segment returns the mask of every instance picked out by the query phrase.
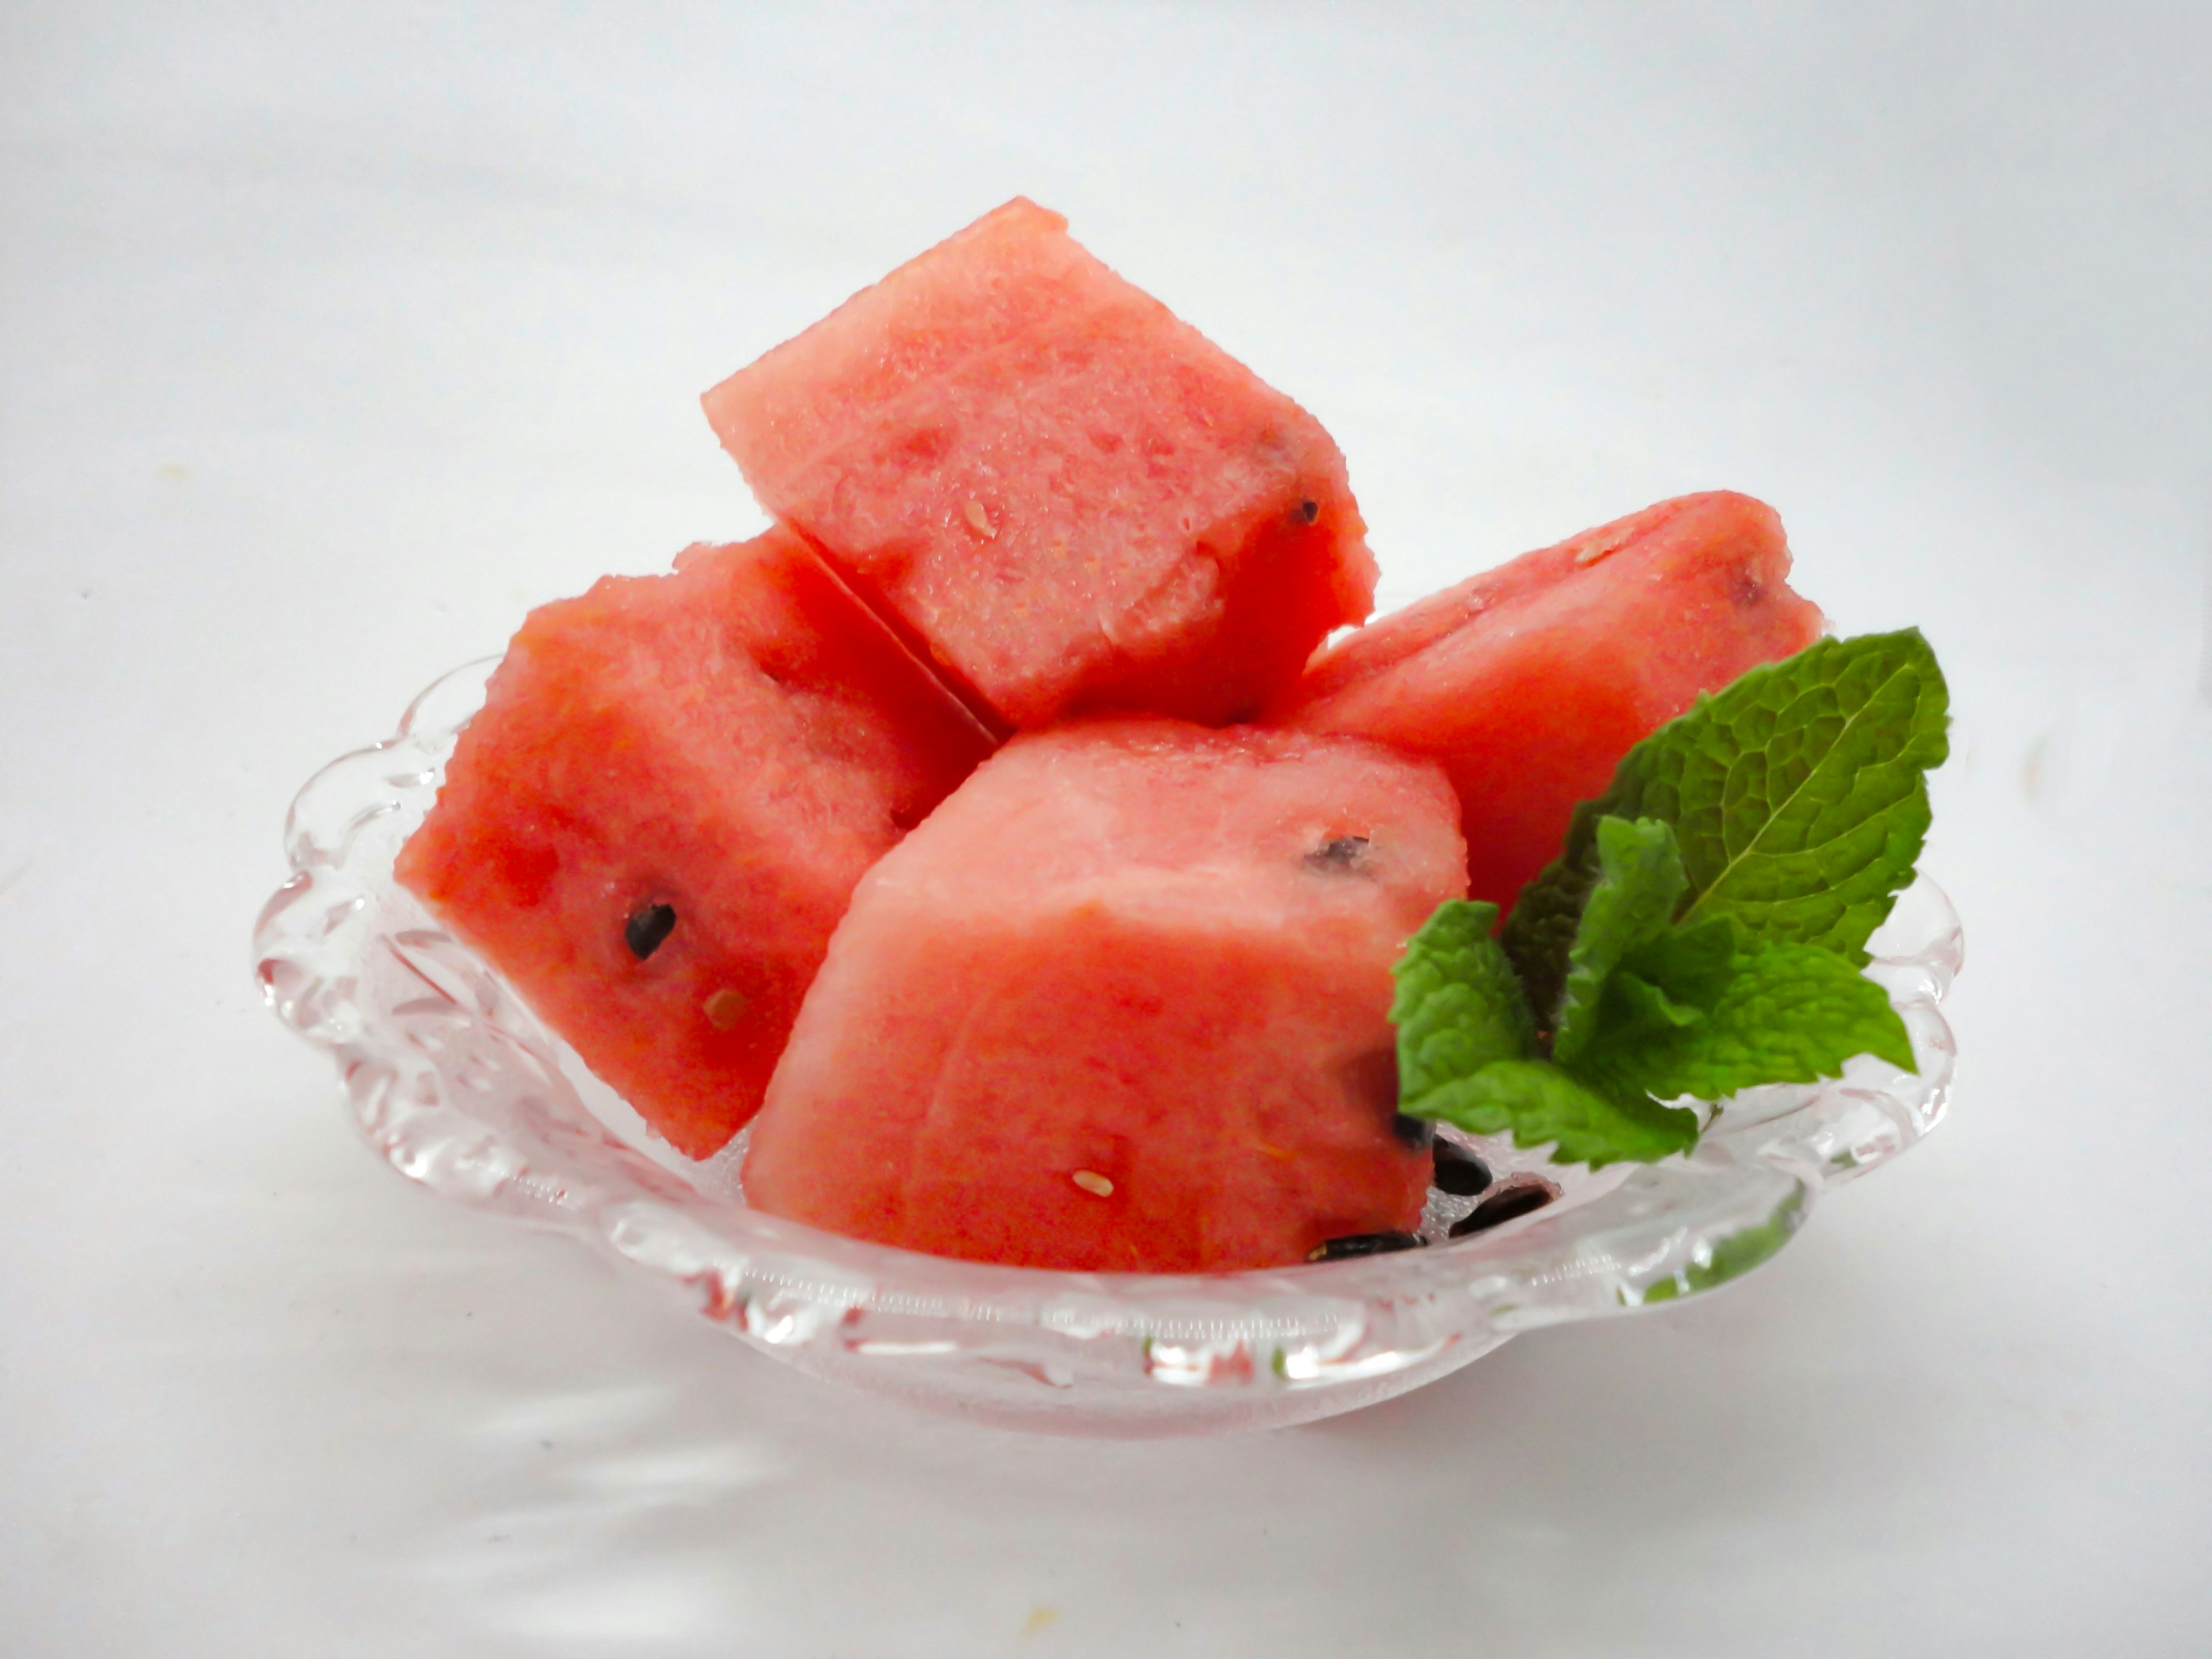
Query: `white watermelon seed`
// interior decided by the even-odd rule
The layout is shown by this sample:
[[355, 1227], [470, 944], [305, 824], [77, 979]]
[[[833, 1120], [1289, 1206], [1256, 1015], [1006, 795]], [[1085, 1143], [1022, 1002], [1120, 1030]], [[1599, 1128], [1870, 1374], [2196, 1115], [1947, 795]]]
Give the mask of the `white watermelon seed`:
[[1110, 1179], [1101, 1174], [1087, 1170], [1074, 1171], [1071, 1178], [1076, 1185], [1086, 1192], [1101, 1198], [1110, 1197], [1114, 1191], [1114, 1184]]
[[1633, 531], [1598, 539], [1578, 551], [1573, 562], [1578, 568], [1594, 564], [1616, 552], [1633, 539]]

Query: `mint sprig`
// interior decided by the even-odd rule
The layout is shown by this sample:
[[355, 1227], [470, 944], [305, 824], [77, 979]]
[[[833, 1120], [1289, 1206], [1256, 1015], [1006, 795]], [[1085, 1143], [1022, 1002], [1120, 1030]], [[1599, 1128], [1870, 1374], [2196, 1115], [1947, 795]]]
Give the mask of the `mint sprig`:
[[1722, 1099], [1752, 1085], [1838, 1076], [1850, 1057], [1869, 1054], [1908, 1070], [1915, 1064], [1905, 1025], [1880, 988], [1863, 976], [1866, 940], [1910, 878], [1929, 821], [1924, 772], [1946, 757], [1947, 690], [1925, 640], [1912, 631], [1819, 643], [1786, 661], [1753, 671], [1641, 743], [1624, 758], [1607, 793], [1577, 808], [1565, 854], [1525, 890], [1501, 938], [1492, 936], [1496, 907], [1455, 901], [1438, 908], [1395, 969], [1401, 1110], [1483, 1133], [1510, 1133], [1521, 1147], [1550, 1145], [1561, 1163], [1650, 1162], [1696, 1144], [1699, 1116], [1674, 1101]]
[[1681, 849], [1690, 897], [1682, 921], [1732, 914], [1755, 939], [1822, 945], [1863, 966], [1865, 942], [1910, 881], [1931, 818], [1924, 775], [1947, 758], [1948, 691], [1932, 652], [1917, 629], [1820, 642], [1789, 659], [1753, 669], [1638, 744], [1621, 762], [1606, 793], [1577, 807], [1563, 854], [1522, 892], [1502, 935], [1540, 1026], [1551, 1026], [1564, 994], [1568, 951], [1601, 868], [1595, 828], [1601, 817], [1654, 818], [1673, 825]]
[[1397, 1029], [1401, 1112], [1448, 1121], [1476, 1133], [1512, 1133], [1523, 1147], [1556, 1143], [1562, 1161], [1601, 1164], [1628, 1158], [1652, 1161], [1693, 1143], [1699, 1129], [1694, 1113], [1658, 1106], [1636, 1092], [1586, 1078], [1545, 1059], [1517, 978], [1494, 933], [1495, 906], [1456, 900], [1444, 902], [1414, 936], [1394, 969], [1399, 985], [1390, 1016]]

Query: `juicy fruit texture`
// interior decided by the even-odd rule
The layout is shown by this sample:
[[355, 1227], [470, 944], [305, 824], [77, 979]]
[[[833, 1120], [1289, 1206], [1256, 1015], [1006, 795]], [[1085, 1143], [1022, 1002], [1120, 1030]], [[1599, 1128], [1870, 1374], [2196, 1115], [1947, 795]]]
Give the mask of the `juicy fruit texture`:
[[694, 1158], [711, 1154], [753, 1115], [828, 941], [860, 875], [960, 781], [990, 747], [975, 721], [792, 535], [778, 530], [745, 544], [688, 549], [671, 576], [603, 579], [584, 595], [533, 611], [493, 678], [484, 707], [461, 734], [434, 808], [400, 854], [397, 878], [480, 952], [673, 1147]]
[[1058, 216], [1019, 198], [921, 256], [705, 395], [708, 419], [765, 508], [807, 534], [880, 609], [1007, 726], [1034, 729], [1072, 711], [1138, 710], [1217, 724], [1249, 718], [1291, 681], [1329, 630], [1369, 614], [1376, 574], [1340, 452], [1316, 420], [1075, 244]]
[[1458, 793], [1469, 854], [1469, 896], [1510, 908], [1522, 887], [1559, 854], [1575, 803], [1603, 793], [1621, 756], [1650, 732], [1754, 665], [1795, 653], [1820, 636], [1820, 612], [1787, 586], [1790, 556], [1779, 518], [1764, 503], [1731, 492], [1678, 497], [1513, 561], [1419, 602], [1349, 636], [1318, 656], [1270, 720], [1304, 730], [1361, 736], [1441, 761]]
[[1163, 720], [1107, 720], [1016, 738], [864, 879], [803, 1009], [747, 1151], [744, 1187], [755, 1207], [842, 1233], [945, 1255], [1058, 1269], [1179, 1272], [1297, 1264], [1327, 1239], [1415, 1226], [1430, 1180], [1430, 1153], [1396, 1137], [1391, 966], [1411, 933], [1465, 880], [1453, 795], [1437, 768], [1355, 741], [1250, 728], [1220, 732]]

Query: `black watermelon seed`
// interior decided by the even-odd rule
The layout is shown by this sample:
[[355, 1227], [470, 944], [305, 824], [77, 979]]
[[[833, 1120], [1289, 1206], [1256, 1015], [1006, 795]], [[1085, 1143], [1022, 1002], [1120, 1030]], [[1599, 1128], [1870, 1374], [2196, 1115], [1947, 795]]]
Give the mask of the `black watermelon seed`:
[[1310, 526], [1317, 520], [1320, 508], [1318, 501], [1310, 499], [1302, 499], [1300, 502], [1298, 511], [1304, 522]]
[[669, 937], [677, 922], [677, 915], [672, 907], [665, 903], [656, 903], [641, 908], [629, 917], [624, 928], [624, 939], [633, 956], [641, 961], [650, 957]]
[[1343, 1236], [1328, 1240], [1310, 1253], [1307, 1261], [1315, 1262], [1357, 1258], [1420, 1248], [1423, 1241], [1414, 1233], [1399, 1231]]
[[1356, 866], [1370, 842], [1368, 837], [1356, 836], [1334, 837], [1318, 848], [1306, 854], [1305, 860], [1310, 867], [1327, 870], [1347, 870]]
[[1468, 1217], [1453, 1225], [1449, 1235], [1455, 1238], [1486, 1231], [1537, 1211], [1551, 1203], [1555, 1194], [1548, 1186], [1537, 1179], [1513, 1179], [1492, 1190]]
[[1435, 1126], [1432, 1121], [1400, 1113], [1394, 1115], [1392, 1123], [1393, 1132], [1401, 1143], [1411, 1149], [1418, 1150], [1429, 1146], [1435, 1138]]
[[1485, 1193], [1492, 1184], [1492, 1173], [1480, 1158], [1456, 1144], [1440, 1139], [1435, 1143], [1433, 1185], [1451, 1196], [1473, 1197]]

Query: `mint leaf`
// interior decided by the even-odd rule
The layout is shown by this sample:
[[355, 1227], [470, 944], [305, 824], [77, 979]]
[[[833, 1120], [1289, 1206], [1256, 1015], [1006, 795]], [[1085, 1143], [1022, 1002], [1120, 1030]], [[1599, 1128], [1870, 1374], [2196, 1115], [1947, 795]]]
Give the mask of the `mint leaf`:
[[[1577, 1058], [1577, 1070], [1611, 1093], [1716, 1100], [1763, 1083], [1803, 1083], [1840, 1075], [1845, 1060], [1869, 1053], [1910, 1071], [1915, 1064], [1906, 1029], [1881, 987], [1865, 978], [1846, 958], [1816, 945], [1754, 945], [1735, 958], [1724, 975], [1714, 972], [1710, 948], [1717, 931], [1709, 926], [1670, 933], [1626, 956], [1609, 987], [1603, 1027]], [[1668, 1012], [1655, 1018], [1656, 1004]]]
[[1600, 994], [1623, 955], [1665, 931], [1688, 883], [1674, 830], [1664, 822], [1648, 818], [1633, 821], [1608, 817], [1599, 820], [1595, 832], [1600, 876], [1588, 895], [1570, 951], [1553, 1045], [1553, 1057], [1564, 1063], [1571, 1061], [1593, 1035], [1598, 1024]]
[[1948, 691], [1932, 653], [1917, 629], [1845, 640], [1825, 640], [1781, 662], [1756, 668], [1647, 738], [1625, 756], [1606, 794], [1577, 807], [1563, 854], [1521, 894], [1502, 938], [1541, 1023], [1560, 1007], [1579, 918], [1601, 874], [1596, 827], [1606, 817], [1655, 817], [1674, 826], [1689, 883], [1686, 923], [1731, 915], [1754, 940], [1820, 945], [1863, 964], [1865, 942], [1910, 879], [1930, 819], [1924, 774], [1947, 758]]
[[1602, 987], [1595, 1031], [1583, 1047], [1609, 1054], [1637, 1043], [1668, 1038], [1705, 1022], [1742, 966], [1745, 946], [1734, 919], [1723, 915], [1687, 928], [1671, 928], [1637, 945]]
[[1516, 1146], [1528, 1150], [1556, 1142], [1555, 1161], [1600, 1166], [1619, 1161], [1651, 1162], [1693, 1146], [1700, 1132], [1697, 1115], [1686, 1109], [1662, 1107], [1630, 1091], [1615, 1092], [1554, 1064], [1539, 1060], [1502, 1060], [1442, 1085], [1402, 1109], [1419, 1116], [1438, 1118], [1479, 1135], [1511, 1133]]
[[1755, 949], [1733, 917], [1723, 915], [1676, 927], [1635, 947], [1630, 965], [1635, 976], [1698, 1010], [1710, 1011], [1739, 973], [1742, 959]]
[[1611, 1049], [1623, 1043], [1652, 1040], [1705, 1022], [1706, 1016], [1704, 1007], [1679, 1000], [1655, 984], [1625, 970], [1608, 981], [1604, 1000], [1604, 1048]]
[[1897, 892], [1910, 883], [1931, 818], [1924, 774], [1948, 758], [1948, 690], [1931, 650], [1917, 629], [1821, 643], [1769, 671], [1758, 671], [1713, 700], [1716, 727], [1703, 742], [1680, 749], [1675, 821], [1695, 896], [1684, 921], [1730, 913], [1758, 939], [1822, 945], [1863, 965], [1865, 940], [1888, 915]]
[[1520, 984], [1492, 931], [1498, 913], [1495, 904], [1453, 899], [1442, 903], [1410, 941], [1393, 969], [1397, 988], [1389, 1018], [1396, 1027], [1401, 1109], [1419, 1115], [1416, 1103], [1448, 1082], [1473, 1074], [1493, 1061], [1522, 1057], [1534, 1050], [1534, 1033]]

